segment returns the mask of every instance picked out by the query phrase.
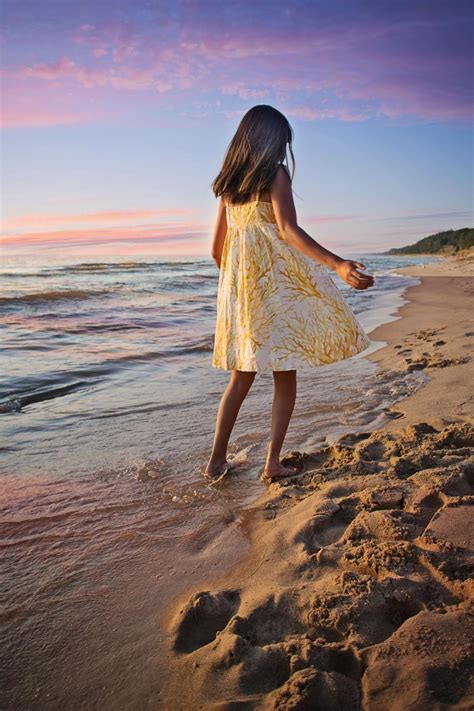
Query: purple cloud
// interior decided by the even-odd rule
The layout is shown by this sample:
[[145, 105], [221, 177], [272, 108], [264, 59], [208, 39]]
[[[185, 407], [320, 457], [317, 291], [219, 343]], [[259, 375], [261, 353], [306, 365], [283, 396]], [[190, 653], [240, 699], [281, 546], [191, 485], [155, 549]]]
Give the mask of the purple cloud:
[[[67, 116], [74, 112], [70, 104], [71, 92], [83, 92], [103, 114], [113, 116], [121, 100], [129, 103], [128, 93], [136, 92], [136, 112], [140, 110], [140, 95], [148, 110], [151, 100], [156, 108], [182, 107], [185, 112], [198, 100], [201, 114], [219, 111], [225, 115], [241, 114], [249, 102], [276, 103], [288, 114], [309, 121], [333, 118], [344, 121], [361, 121], [373, 118], [466, 122], [472, 118], [472, 6], [463, 0], [451, 3], [425, 0], [388, 2], [299, 2], [290, 6], [282, 2], [236, 3], [165, 1], [152, 6], [141, 0], [132, 5], [124, 0], [97, 2], [37, 2], [7, 0], [4, 11], [5, 59], [3, 74], [6, 111], [18, 116], [34, 81], [63, 93], [58, 113]], [[35, 112], [46, 113], [48, 91], [36, 91], [34, 102], [28, 106], [33, 122]]]

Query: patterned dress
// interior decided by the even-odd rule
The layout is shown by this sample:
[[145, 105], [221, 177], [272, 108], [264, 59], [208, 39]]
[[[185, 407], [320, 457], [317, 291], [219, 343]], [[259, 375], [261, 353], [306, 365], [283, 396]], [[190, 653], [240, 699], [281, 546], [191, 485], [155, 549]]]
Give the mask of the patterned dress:
[[263, 372], [307, 369], [335, 362], [355, 355], [368, 347], [370, 340], [325, 266], [311, 259], [284, 240], [279, 232], [271, 202], [258, 200], [239, 205], [226, 204], [227, 232], [223, 248], [219, 274], [216, 321], [212, 366], [221, 369]]

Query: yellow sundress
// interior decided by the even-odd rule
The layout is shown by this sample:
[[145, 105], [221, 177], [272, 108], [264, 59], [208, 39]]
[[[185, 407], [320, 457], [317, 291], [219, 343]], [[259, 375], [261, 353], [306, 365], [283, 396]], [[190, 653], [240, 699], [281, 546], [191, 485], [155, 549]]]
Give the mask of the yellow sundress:
[[307, 369], [335, 362], [355, 355], [367, 348], [370, 340], [325, 266], [309, 258], [283, 239], [277, 225], [272, 202], [257, 200], [240, 205], [226, 204], [227, 232], [222, 252], [217, 293], [217, 307], [212, 366], [228, 370], [264, 372]]

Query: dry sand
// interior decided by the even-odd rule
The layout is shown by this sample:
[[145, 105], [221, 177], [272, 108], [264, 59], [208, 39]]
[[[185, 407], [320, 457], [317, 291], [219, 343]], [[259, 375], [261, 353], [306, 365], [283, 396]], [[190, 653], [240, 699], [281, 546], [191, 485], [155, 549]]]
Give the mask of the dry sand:
[[471, 403], [473, 322], [473, 257], [448, 258], [435, 265], [401, 270], [422, 277], [422, 284], [409, 288], [399, 319], [374, 330], [370, 337], [388, 344], [369, 356], [384, 369], [423, 368], [432, 380], [393, 408], [400, 414], [379, 431], [344, 437], [337, 443], [312, 453], [289, 453], [285, 461], [297, 462], [302, 472], [293, 479], [271, 484], [254, 508], [248, 522], [249, 553], [224, 575], [187, 594], [168, 612], [170, 680], [163, 692], [163, 708], [175, 711], [193, 709], [267, 709], [337, 711], [474, 709], [473, 653], [474, 623], [472, 600], [474, 450]]

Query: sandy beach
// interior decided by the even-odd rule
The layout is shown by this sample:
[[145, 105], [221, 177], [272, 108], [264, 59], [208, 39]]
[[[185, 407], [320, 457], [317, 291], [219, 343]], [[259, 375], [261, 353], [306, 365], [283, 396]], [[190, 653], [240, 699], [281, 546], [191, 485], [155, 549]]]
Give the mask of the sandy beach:
[[[246, 524], [250, 545], [245, 557], [219, 577], [213, 577], [181, 596], [166, 612], [164, 624], [168, 632], [168, 681], [162, 696], [164, 709], [321, 709], [325, 711], [467, 709], [474, 707], [472, 579], [474, 524], [471, 507], [473, 502], [472, 349], [474, 334], [472, 311], [474, 257], [472, 253], [425, 266], [407, 267], [401, 271], [421, 278], [421, 283], [408, 289], [397, 319], [374, 330], [369, 337], [387, 344], [368, 356], [382, 371], [423, 369], [430, 380], [419, 389], [393, 406], [393, 417], [382, 429], [345, 436], [333, 444], [311, 452], [288, 452], [285, 461], [299, 464], [300, 474], [293, 479], [271, 484], [250, 510]], [[219, 539], [222, 560], [232, 551], [232, 537]], [[215, 542], [209, 542], [209, 554], [215, 555]]]

